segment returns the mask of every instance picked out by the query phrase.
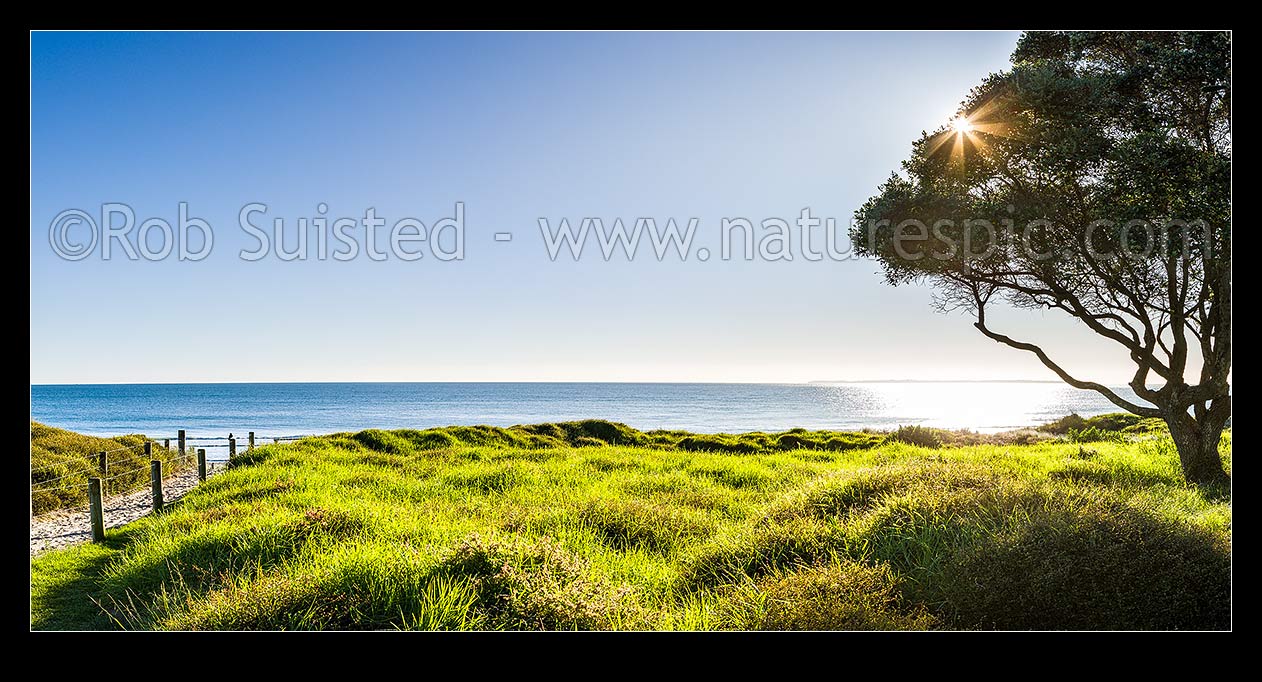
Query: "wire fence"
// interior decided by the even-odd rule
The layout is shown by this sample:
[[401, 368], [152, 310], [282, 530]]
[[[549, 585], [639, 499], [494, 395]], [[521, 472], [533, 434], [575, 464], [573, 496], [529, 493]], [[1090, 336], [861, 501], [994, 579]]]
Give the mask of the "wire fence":
[[57, 459], [52, 463], [32, 468], [32, 474], [41, 471], [55, 469], [61, 466], [81, 463], [86, 461], [89, 462], [103, 453], [107, 455], [113, 453], [129, 450], [132, 446], [122, 446], [113, 449], [87, 455], [71, 456], [65, 458]]
[[[58, 456], [53, 461], [31, 467], [31, 489], [34, 513], [36, 496], [43, 498], [51, 495], [55, 500], [41, 499], [41, 506], [53, 504], [52, 508], [91, 497], [91, 479], [99, 479], [103, 491], [113, 494], [126, 493], [142, 488], [145, 481], [160, 488], [160, 481], [154, 484], [152, 472], [161, 471], [163, 477], [185, 471], [196, 465], [202, 478], [229, 465], [233, 455], [268, 445], [275, 445], [308, 437], [304, 435], [262, 435], [251, 432], [243, 439], [232, 435], [191, 437], [182, 431], [171, 437], [148, 438], [137, 443], [81, 455]], [[156, 461], [161, 463], [157, 468], [152, 465]], [[208, 450], [217, 456], [211, 457]]]

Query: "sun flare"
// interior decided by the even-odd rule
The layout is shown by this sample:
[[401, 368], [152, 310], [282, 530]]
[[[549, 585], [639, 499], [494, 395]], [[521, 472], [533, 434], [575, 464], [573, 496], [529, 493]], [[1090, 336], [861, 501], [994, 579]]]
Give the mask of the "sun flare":
[[951, 120], [946, 129], [940, 131], [930, 143], [928, 150], [930, 155], [945, 147], [954, 162], [963, 163], [967, 147], [978, 151], [987, 147], [983, 137], [989, 135], [1007, 136], [1003, 125], [992, 121], [982, 122], [985, 111], [992, 106], [988, 103], [976, 109], [969, 115], [960, 115]]

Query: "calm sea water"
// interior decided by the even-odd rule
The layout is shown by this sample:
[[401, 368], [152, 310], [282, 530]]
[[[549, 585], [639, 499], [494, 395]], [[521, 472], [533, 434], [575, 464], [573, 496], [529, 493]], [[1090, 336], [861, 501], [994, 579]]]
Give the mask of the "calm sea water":
[[[46, 424], [94, 435], [141, 433], [161, 439], [183, 428], [192, 436], [208, 437], [257, 431], [260, 436], [313, 434], [370, 428], [419, 428], [449, 425], [507, 425], [594, 418], [623, 422], [640, 429], [668, 428], [704, 432], [735, 432], [756, 430], [889, 428], [909, 424], [994, 431], [1046, 422], [1072, 412], [1088, 416], [1117, 410], [1097, 394], [1056, 383], [961, 382], [957, 383], [888, 383], [788, 384], [470, 383], [280, 383], [240, 384], [32, 385], [32, 418]], [[1132, 398], [1130, 390], [1119, 386], [1118, 393]]]

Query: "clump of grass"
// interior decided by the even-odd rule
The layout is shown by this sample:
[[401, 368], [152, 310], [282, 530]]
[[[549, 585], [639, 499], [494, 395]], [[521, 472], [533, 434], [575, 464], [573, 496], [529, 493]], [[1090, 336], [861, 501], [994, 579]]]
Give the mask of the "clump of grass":
[[772, 484], [773, 478], [766, 469], [754, 463], [737, 460], [702, 464], [691, 467], [690, 472], [696, 475], [705, 476], [722, 485], [732, 488], [762, 488]]
[[596, 529], [608, 545], [619, 550], [638, 548], [653, 552], [668, 553], [696, 539], [702, 539], [713, 534], [716, 524], [707, 514], [694, 508], [672, 506], [640, 499], [603, 498], [591, 500], [579, 507], [576, 518]]
[[730, 598], [731, 619], [744, 629], [769, 630], [925, 630], [936, 624], [933, 618], [922, 606], [905, 604], [898, 588], [898, 577], [888, 566], [843, 561], [814, 566], [767, 577], [756, 583], [747, 583]]
[[386, 431], [372, 429], [359, 432], [353, 438], [366, 447], [375, 451], [393, 454], [410, 454], [414, 450], [412, 442], [398, 434]]
[[440, 562], [438, 571], [444, 574], [469, 578], [476, 599], [470, 604], [480, 612], [491, 629], [576, 629], [585, 630], [607, 628], [627, 607], [626, 598], [632, 589], [627, 585], [615, 586], [593, 578], [586, 561], [572, 554], [547, 537], [531, 543], [512, 543], [483, 538], [475, 534], [465, 539]]
[[866, 511], [885, 503], [890, 497], [911, 495], [920, 498], [935, 497], [964, 490], [982, 490], [1002, 488], [1011, 481], [1011, 477], [990, 467], [970, 462], [946, 462], [922, 460], [910, 463], [863, 469], [830, 479], [814, 487], [788, 507], [779, 509], [774, 513], [781, 518], [800, 515], [808, 515], [823, 519], [844, 516], [856, 511]]
[[[888, 495], [867, 511], [854, 516], [848, 524], [848, 552], [856, 559], [886, 561], [907, 578], [909, 589], [924, 590], [940, 577], [957, 552], [982, 538], [1038, 515], [1049, 503], [1049, 494], [1038, 485], [1012, 477], [995, 477], [991, 485], [942, 486], [912, 486], [898, 494]], [[925, 598], [925, 592], [918, 592], [914, 597]]]
[[456, 471], [449, 475], [446, 480], [453, 485], [485, 493], [500, 494], [519, 484], [523, 481], [524, 476], [520, 468], [514, 466], [512, 462], [486, 464], [471, 471]]
[[842, 529], [816, 519], [806, 518], [794, 518], [778, 523], [747, 528], [722, 536], [702, 546], [684, 559], [677, 588], [686, 593], [709, 589], [726, 584], [740, 583], [750, 578], [757, 578], [796, 566], [809, 565], [845, 550], [846, 540]]

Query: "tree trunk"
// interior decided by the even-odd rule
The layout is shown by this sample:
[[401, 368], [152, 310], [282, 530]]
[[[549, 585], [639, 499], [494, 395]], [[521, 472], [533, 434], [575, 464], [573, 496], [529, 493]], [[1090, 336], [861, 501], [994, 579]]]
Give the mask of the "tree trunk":
[[1225, 426], [1226, 417], [1210, 414], [1198, 421], [1186, 413], [1167, 415], [1165, 419], [1178, 452], [1183, 473], [1188, 482], [1198, 486], [1227, 486], [1230, 482], [1230, 477], [1224, 471], [1218, 449], [1218, 445]]

